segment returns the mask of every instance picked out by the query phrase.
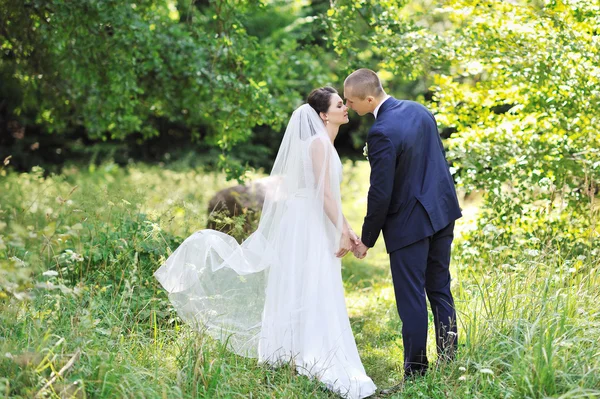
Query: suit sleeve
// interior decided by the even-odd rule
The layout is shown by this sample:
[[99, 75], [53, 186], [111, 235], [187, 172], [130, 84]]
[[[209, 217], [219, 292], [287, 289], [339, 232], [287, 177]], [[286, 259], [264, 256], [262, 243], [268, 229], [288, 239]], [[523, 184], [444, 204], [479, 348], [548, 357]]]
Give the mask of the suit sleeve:
[[374, 131], [370, 133], [367, 140], [368, 150], [368, 155], [371, 168], [370, 179], [370, 187], [368, 193], [367, 214], [364, 220], [361, 239], [367, 247], [373, 247], [382, 229], [386, 219], [393, 189], [396, 161], [396, 151], [394, 146], [390, 139], [382, 133]]

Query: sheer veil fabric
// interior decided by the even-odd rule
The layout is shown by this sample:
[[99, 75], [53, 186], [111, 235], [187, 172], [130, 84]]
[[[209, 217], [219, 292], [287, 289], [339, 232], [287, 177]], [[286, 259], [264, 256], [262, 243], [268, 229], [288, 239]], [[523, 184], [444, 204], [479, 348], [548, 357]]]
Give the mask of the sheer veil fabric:
[[182, 319], [196, 328], [226, 343], [229, 349], [242, 356], [255, 357], [261, 362], [276, 365], [293, 361], [299, 373], [319, 379], [332, 390], [348, 398], [361, 398], [374, 394], [376, 387], [365, 372], [359, 357], [346, 310], [341, 273], [341, 261], [334, 255], [339, 246], [343, 222], [340, 191], [342, 166], [321, 119], [313, 108], [306, 103], [294, 111], [287, 127], [270, 176], [274, 180], [267, 192], [257, 230], [240, 245], [232, 236], [213, 230], [201, 230], [188, 237], [156, 272], [155, 276], [169, 294], [169, 298]]

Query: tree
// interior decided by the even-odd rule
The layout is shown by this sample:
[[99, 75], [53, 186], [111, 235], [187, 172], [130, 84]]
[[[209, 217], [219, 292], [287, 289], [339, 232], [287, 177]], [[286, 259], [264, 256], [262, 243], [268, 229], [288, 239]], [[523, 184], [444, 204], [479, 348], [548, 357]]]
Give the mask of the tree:
[[[600, 105], [600, 3], [596, 1], [555, 1], [535, 2], [479, 0], [450, 0], [437, 3], [420, 12], [407, 13], [407, 7], [416, 7], [405, 1], [384, 1], [376, 3], [361, 0], [338, 0], [330, 12], [332, 33], [339, 55], [352, 66], [359, 66], [361, 54], [356, 49], [369, 48], [380, 61], [378, 67], [381, 74], [428, 81], [431, 92], [430, 107], [434, 110], [439, 126], [454, 131], [447, 143], [458, 184], [467, 190], [484, 189], [489, 212], [480, 223], [493, 223], [512, 233], [506, 240], [547, 232], [550, 239], [575, 235], [580, 244], [589, 249], [599, 238], [595, 226], [597, 211], [593, 205], [600, 176], [600, 136], [597, 131]], [[342, 26], [351, 26], [358, 21], [370, 28], [357, 35], [355, 30], [342, 30]]]
[[[137, 134], [141, 141], [159, 135], [166, 125], [184, 130], [194, 139], [204, 141], [223, 150], [220, 163], [232, 178], [243, 174], [244, 166], [227, 158], [227, 153], [236, 144], [248, 140], [255, 126], [267, 125], [276, 132], [289, 116], [290, 111], [302, 101], [306, 88], [330, 80], [326, 65], [319, 61], [320, 47], [303, 45], [291, 34], [281, 35], [282, 28], [300, 12], [294, 5], [246, 0], [216, 0], [207, 2], [141, 1], [91, 0], [79, 2], [28, 0], [24, 1], [0, 0], [0, 71], [7, 123], [16, 119], [22, 126], [40, 126], [41, 130], [58, 134], [82, 128], [90, 139], [118, 140]], [[257, 31], [249, 14], [270, 12], [272, 25], [262, 23], [261, 37], [247, 33], [246, 25]]]

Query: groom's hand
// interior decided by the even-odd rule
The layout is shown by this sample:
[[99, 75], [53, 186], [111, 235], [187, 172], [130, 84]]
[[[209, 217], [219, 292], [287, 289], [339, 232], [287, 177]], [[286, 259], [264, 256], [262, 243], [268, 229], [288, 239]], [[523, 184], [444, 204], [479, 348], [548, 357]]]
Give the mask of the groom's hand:
[[356, 258], [360, 259], [364, 259], [366, 256], [368, 251], [368, 247], [358, 239], [358, 244], [354, 245], [353, 252]]

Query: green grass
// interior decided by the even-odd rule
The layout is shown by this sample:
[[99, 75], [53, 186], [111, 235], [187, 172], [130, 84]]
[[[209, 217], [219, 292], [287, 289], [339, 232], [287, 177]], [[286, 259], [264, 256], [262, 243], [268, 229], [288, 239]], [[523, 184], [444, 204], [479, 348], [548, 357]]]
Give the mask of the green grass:
[[[186, 235], [205, 226], [207, 201], [219, 189], [230, 185], [221, 175], [206, 175], [195, 171], [177, 172], [139, 165], [123, 169], [108, 164], [94, 171], [68, 170], [62, 175], [44, 179], [40, 172], [0, 177], [0, 232], [0, 396], [31, 398], [79, 351], [74, 363], [45, 392], [48, 397], [135, 398], [336, 398], [318, 383], [296, 374], [290, 366], [273, 370], [227, 352], [221, 344], [181, 324], [151, 273]], [[398, 398], [600, 398], [600, 282], [597, 251], [573, 258], [540, 243], [537, 254], [518, 246], [498, 250], [492, 238], [462, 239], [462, 232], [473, 227], [468, 220], [460, 220], [453, 258], [454, 293], [459, 314], [460, 348], [455, 362], [433, 367], [426, 377], [407, 385]], [[364, 366], [379, 387], [387, 387], [402, 378], [402, 342], [386, 252], [380, 241], [363, 262], [346, 256], [343, 271], [349, 313]], [[342, 192], [345, 214], [358, 231], [366, 205], [365, 196], [368, 183], [368, 166], [361, 162], [355, 167], [347, 164]], [[434, 345], [430, 339], [430, 358], [435, 360]], [[473, 256], [474, 250], [488, 252], [487, 256]]]

